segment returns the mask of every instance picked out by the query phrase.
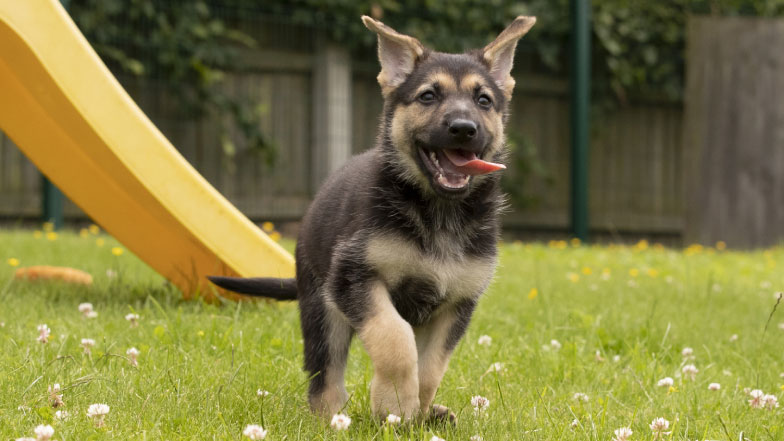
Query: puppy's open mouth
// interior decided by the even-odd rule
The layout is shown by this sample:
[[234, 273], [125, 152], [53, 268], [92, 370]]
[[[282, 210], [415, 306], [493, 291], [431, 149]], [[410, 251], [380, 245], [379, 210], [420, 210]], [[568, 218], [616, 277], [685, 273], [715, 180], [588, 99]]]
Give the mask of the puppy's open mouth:
[[445, 190], [461, 190], [467, 187], [471, 177], [507, 168], [504, 165], [483, 160], [477, 157], [475, 153], [458, 149], [445, 149], [431, 150], [420, 147], [419, 152], [423, 162], [433, 176], [436, 183]]

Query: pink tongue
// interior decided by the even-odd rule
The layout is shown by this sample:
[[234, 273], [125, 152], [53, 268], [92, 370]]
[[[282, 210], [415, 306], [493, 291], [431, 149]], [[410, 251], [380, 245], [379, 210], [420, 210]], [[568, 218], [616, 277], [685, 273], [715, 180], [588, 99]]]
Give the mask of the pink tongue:
[[463, 151], [444, 149], [443, 151], [448, 160], [455, 166], [456, 171], [463, 174], [470, 175], [480, 175], [490, 173], [498, 170], [502, 170], [506, 168], [505, 165], [481, 160], [473, 153]]

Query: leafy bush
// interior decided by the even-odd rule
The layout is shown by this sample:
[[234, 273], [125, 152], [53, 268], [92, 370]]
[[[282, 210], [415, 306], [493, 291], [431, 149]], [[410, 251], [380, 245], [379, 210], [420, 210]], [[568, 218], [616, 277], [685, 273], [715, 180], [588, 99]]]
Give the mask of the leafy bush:
[[70, 0], [67, 5], [69, 13], [91, 44], [113, 71], [154, 79], [163, 82], [167, 91], [174, 95], [184, 116], [197, 119], [210, 116], [220, 124], [221, 146], [227, 155], [232, 156], [236, 149], [229, 135], [232, 128], [237, 129], [250, 148], [265, 152], [271, 158], [271, 146], [258, 125], [260, 111], [254, 103], [244, 99], [235, 99], [221, 91], [220, 86], [226, 71], [233, 69], [238, 63], [238, 49], [256, 46], [254, 40], [245, 34], [229, 27], [224, 21], [214, 15], [206, 2], [200, 1], [126, 0]]

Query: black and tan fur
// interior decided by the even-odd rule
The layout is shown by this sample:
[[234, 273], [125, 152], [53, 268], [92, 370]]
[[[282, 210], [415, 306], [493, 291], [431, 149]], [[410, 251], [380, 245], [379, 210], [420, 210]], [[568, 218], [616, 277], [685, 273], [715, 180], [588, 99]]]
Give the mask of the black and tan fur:
[[[323, 185], [304, 219], [296, 250], [296, 280], [211, 278], [216, 284], [236, 291], [282, 299], [299, 299], [304, 343], [305, 369], [311, 376], [309, 399], [312, 410], [326, 417], [342, 409], [348, 398], [343, 379], [349, 345], [354, 334], [360, 339], [374, 365], [371, 393], [372, 412], [380, 418], [392, 413], [407, 418], [428, 415], [451, 354], [467, 327], [478, 300], [490, 282], [496, 266], [502, 196], [499, 186], [499, 172], [470, 177], [466, 186], [453, 190], [438, 183], [427, 159], [429, 152], [447, 148], [474, 152], [479, 158], [502, 163], [504, 156], [504, 123], [514, 81], [510, 75], [516, 42], [534, 25], [534, 17], [519, 17], [487, 47], [460, 55], [430, 51], [414, 38], [400, 34], [370, 17], [362, 17], [366, 27], [377, 33], [381, 71], [378, 77], [385, 103], [376, 147], [353, 158]], [[476, 129], [465, 133], [454, 129], [458, 120]]]

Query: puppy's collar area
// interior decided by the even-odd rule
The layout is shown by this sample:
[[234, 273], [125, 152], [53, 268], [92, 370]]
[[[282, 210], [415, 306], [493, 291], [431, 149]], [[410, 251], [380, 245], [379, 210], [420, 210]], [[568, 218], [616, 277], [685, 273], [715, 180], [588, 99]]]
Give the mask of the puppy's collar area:
[[438, 149], [432, 150], [419, 147], [419, 152], [425, 166], [432, 175], [437, 185], [448, 191], [460, 191], [466, 189], [472, 176], [481, 175], [505, 169], [505, 165], [482, 160], [477, 157], [475, 153], [459, 149]]

